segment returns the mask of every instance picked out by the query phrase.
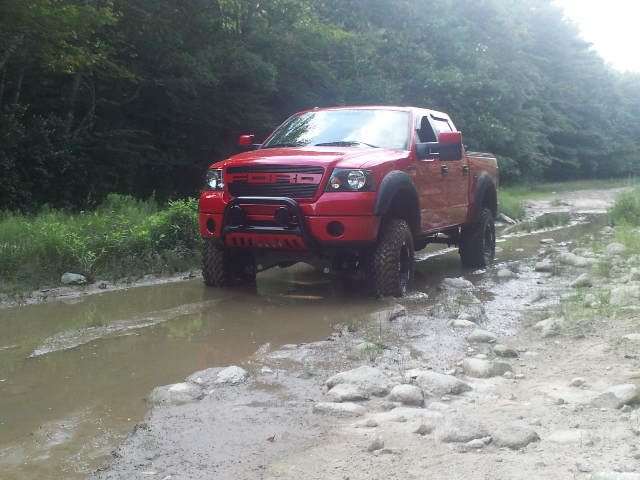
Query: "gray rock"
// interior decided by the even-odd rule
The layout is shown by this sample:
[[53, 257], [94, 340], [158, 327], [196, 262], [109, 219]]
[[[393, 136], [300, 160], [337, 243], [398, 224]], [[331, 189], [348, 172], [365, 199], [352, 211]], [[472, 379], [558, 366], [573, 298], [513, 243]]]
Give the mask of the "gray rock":
[[434, 401], [429, 404], [427, 408], [432, 411], [437, 411], [448, 410], [450, 406], [446, 404], [441, 402]]
[[230, 366], [218, 372], [216, 381], [214, 382], [217, 384], [237, 384], [242, 382], [246, 380], [249, 376], [247, 372], [243, 369], [237, 366]]
[[378, 424], [375, 419], [368, 419], [364, 424], [365, 427], [369, 428], [373, 428], [378, 427]]
[[542, 338], [552, 337], [558, 335], [563, 325], [563, 321], [560, 319], [555, 319], [551, 318], [539, 322], [532, 328], [535, 330], [540, 330]]
[[326, 401], [338, 403], [365, 400], [370, 398], [370, 394], [366, 391], [354, 385], [348, 384], [337, 384], [326, 393]]
[[339, 417], [355, 417], [362, 416], [365, 412], [365, 408], [359, 405], [352, 403], [328, 403], [323, 402], [319, 403], [316, 403], [313, 408], [313, 413], [318, 414], [329, 415]]
[[606, 255], [619, 255], [623, 253], [627, 250], [627, 247], [622, 244], [618, 243], [612, 243], [608, 245], [607, 246], [604, 251]]
[[624, 286], [618, 287], [612, 290], [610, 300], [611, 305], [616, 306], [623, 306], [629, 304], [640, 304], [640, 286], [633, 285], [631, 286]]
[[474, 358], [465, 358], [462, 363], [462, 367], [466, 375], [476, 378], [488, 378], [502, 375], [508, 371], [512, 371], [512, 367], [508, 364], [503, 362], [483, 360]]
[[606, 226], [599, 232], [603, 235], [615, 235], [615, 229], [609, 226]]
[[508, 269], [502, 269], [498, 271], [497, 275], [501, 278], [514, 278], [518, 276], [515, 273]]
[[627, 340], [636, 341], [636, 342], [640, 341], [640, 334], [636, 333], [631, 333], [633, 334], [628, 334], [623, 336], [622, 338]]
[[390, 401], [399, 402], [405, 405], [413, 405], [418, 406], [424, 404], [424, 398], [422, 390], [418, 387], [411, 385], [404, 384], [395, 386], [391, 391], [389, 398]]
[[87, 280], [85, 276], [77, 274], [67, 272], [62, 275], [61, 279], [61, 283], [65, 285], [83, 285], [87, 284]]
[[589, 275], [585, 273], [576, 278], [571, 284], [572, 287], [580, 288], [581, 287], [592, 287], [593, 285], [593, 279]]
[[497, 215], [497, 220], [504, 222], [510, 225], [515, 225], [517, 222], [511, 218], [502, 213], [501, 213]]
[[640, 474], [632, 473], [610, 472], [595, 472], [587, 479], [592, 480], [640, 480]]
[[373, 451], [380, 450], [384, 448], [384, 442], [381, 437], [378, 437], [371, 441], [371, 442], [368, 447], [368, 451], [373, 452]]
[[546, 245], [552, 245], [556, 243], [554, 239], [541, 239], [540, 242], [541, 244]]
[[395, 422], [401, 423], [405, 423], [406, 422], [406, 418], [404, 416], [400, 416], [395, 419]]
[[178, 383], [172, 385], [164, 386], [155, 388], [146, 398], [147, 403], [154, 406], [172, 403], [182, 403], [198, 401], [204, 398], [204, 391], [196, 385], [189, 383]]
[[499, 447], [505, 447], [515, 449], [523, 448], [531, 443], [539, 440], [539, 438], [535, 431], [528, 429], [515, 426], [508, 426], [506, 427], [500, 428], [492, 433], [492, 439], [494, 444]]
[[463, 442], [468, 442], [472, 440], [479, 439], [488, 436], [488, 432], [482, 424], [463, 415], [457, 413], [446, 417], [444, 422], [435, 429], [435, 436], [437, 440], [444, 443]]
[[468, 336], [467, 339], [470, 343], [493, 343], [497, 340], [497, 336], [494, 334], [485, 330], [477, 329]]
[[545, 261], [537, 262], [535, 265], [535, 271], [538, 272], [544, 272], [542, 273], [550, 272], [553, 266], [552, 262], [549, 260], [543, 260]]
[[595, 295], [591, 294], [586, 294], [584, 300], [584, 306], [588, 308], [592, 308], [596, 305], [597, 301], [597, 297]]
[[436, 429], [436, 425], [432, 423], [422, 423], [413, 433], [421, 435], [425, 435], [430, 434]]
[[581, 377], [577, 377], [572, 380], [571, 385], [572, 386], [576, 387], [580, 387], [585, 384], [585, 379]]
[[559, 431], [553, 433], [546, 438], [547, 443], [548, 442], [562, 445], [575, 444], [579, 443], [583, 444], [587, 444], [591, 438], [588, 431], [584, 430], [576, 429], [569, 430]]
[[338, 373], [330, 378], [325, 382], [328, 387], [331, 388], [338, 384], [350, 384], [355, 385], [375, 396], [386, 396], [393, 383], [383, 373], [372, 367], [364, 366], [359, 368], [345, 372]]
[[607, 408], [618, 409], [625, 405], [628, 405], [636, 403], [640, 400], [640, 390], [635, 384], [626, 384], [622, 385], [618, 385], [610, 388], [592, 400], [592, 405], [599, 408]]
[[587, 258], [578, 256], [568, 252], [565, 252], [560, 255], [559, 259], [560, 263], [577, 267], [584, 268], [592, 266], [597, 264], [597, 260], [592, 258]]
[[627, 278], [629, 282], [636, 282], [640, 281], [640, 269], [634, 268], [632, 268]]
[[518, 353], [516, 350], [509, 347], [505, 345], [499, 344], [494, 346], [493, 350], [496, 355], [501, 357], [508, 358], [514, 358], [518, 357]]
[[432, 396], [440, 397], [446, 395], [457, 395], [472, 390], [470, 386], [458, 379], [449, 375], [445, 375], [431, 371], [414, 371], [409, 372], [410, 378], [414, 379], [419, 387], [423, 390], [425, 394]]
[[477, 323], [477, 319], [473, 316], [468, 313], [462, 313], [458, 315], [458, 320], [464, 320], [469, 321], [475, 323]]
[[388, 315], [389, 315], [388, 319], [389, 321], [393, 321], [401, 317], [407, 316], [407, 312], [405, 307], [401, 305], [397, 304], [399, 305], [396, 305], [390, 310]]
[[443, 281], [443, 286], [454, 289], [469, 289], [473, 287], [473, 284], [469, 281], [461, 277], [459, 278], [445, 278]]
[[217, 373], [223, 369], [218, 367], [219, 368], [210, 368], [205, 370], [199, 371], [193, 374], [186, 379], [186, 382], [195, 384], [200, 387], [208, 389], [213, 387], [216, 385]]
[[480, 449], [484, 447], [485, 445], [484, 441], [480, 439], [476, 439], [467, 443], [465, 446], [470, 449]]
[[457, 319], [459, 320], [454, 320], [452, 323], [453, 328], [461, 329], [462, 328], [476, 328], [476, 324], [475, 323], [468, 320], [461, 320]]

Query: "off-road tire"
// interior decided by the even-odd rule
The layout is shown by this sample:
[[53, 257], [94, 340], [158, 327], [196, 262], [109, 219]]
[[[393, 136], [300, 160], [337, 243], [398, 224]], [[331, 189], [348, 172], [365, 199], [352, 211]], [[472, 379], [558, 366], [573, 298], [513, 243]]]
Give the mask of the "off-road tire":
[[247, 255], [239, 252], [233, 252], [211, 242], [204, 242], [202, 253], [202, 270], [203, 280], [206, 286], [217, 287], [229, 287], [238, 285], [255, 283], [255, 273], [249, 273], [244, 269], [250, 260]]
[[414, 273], [414, 249], [411, 231], [406, 221], [398, 219], [383, 219], [374, 248], [370, 253], [367, 260], [368, 266], [367, 273], [370, 293], [376, 297], [388, 296], [401, 297], [411, 290]]
[[493, 216], [491, 212], [488, 208], [484, 208], [481, 213], [480, 217], [474, 225], [462, 228], [459, 249], [459, 253], [461, 257], [462, 266], [466, 268], [484, 268], [492, 264], [495, 256], [495, 228]]

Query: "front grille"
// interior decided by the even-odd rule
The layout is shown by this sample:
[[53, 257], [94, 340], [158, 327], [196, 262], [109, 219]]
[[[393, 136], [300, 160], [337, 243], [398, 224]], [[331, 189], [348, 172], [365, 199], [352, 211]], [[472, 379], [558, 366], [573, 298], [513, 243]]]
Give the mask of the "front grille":
[[236, 166], [228, 167], [226, 171], [228, 177], [232, 174], [270, 174], [299, 174], [320, 175], [317, 183], [292, 183], [289, 179], [281, 180], [274, 177], [273, 182], [253, 182], [236, 178], [231, 182], [227, 182], [227, 187], [229, 194], [233, 197], [253, 196], [262, 197], [314, 198], [324, 173], [324, 167], [306, 166], [266, 165], [257, 165], [255, 166]]

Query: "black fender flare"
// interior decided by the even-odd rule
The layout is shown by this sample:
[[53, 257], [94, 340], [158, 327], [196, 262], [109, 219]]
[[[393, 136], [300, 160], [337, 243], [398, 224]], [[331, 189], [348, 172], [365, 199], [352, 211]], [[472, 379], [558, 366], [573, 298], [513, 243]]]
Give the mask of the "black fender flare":
[[496, 187], [491, 176], [485, 172], [479, 178], [475, 191], [472, 210], [469, 225], [477, 223], [480, 218], [482, 210], [485, 207], [489, 208], [494, 218], [497, 216], [498, 204]]
[[419, 197], [415, 185], [409, 175], [401, 171], [394, 170], [388, 173], [382, 181], [378, 190], [374, 213], [375, 216], [383, 216], [387, 214], [396, 195], [399, 194], [405, 197], [406, 208], [403, 213], [402, 217], [408, 223], [413, 235], [416, 236], [420, 234], [421, 217]]

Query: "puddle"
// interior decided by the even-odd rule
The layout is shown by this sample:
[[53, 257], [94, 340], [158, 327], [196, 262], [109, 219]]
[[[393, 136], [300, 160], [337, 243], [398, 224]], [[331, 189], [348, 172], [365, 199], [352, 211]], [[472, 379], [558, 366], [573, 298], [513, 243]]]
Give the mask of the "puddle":
[[[328, 277], [302, 264], [284, 270], [276, 268], [259, 275], [257, 285], [226, 290], [204, 288], [201, 279], [111, 292], [74, 299], [0, 310], [0, 467], [3, 479], [52, 478], [85, 478], [87, 472], [103, 465], [110, 457], [110, 453], [143, 417], [148, 409], [143, 399], [156, 386], [179, 382], [197, 370], [235, 364], [251, 369], [249, 357], [268, 342], [276, 349], [286, 344], [309, 343], [327, 338], [333, 332], [332, 325], [345, 322], [347, 314], [360, 317], [385, 307], [384, 303], [367, 297], [363, 283], [347, 278]], [[494, 311], [514, 309], [509, 305], [492, 305], [495, 268], [484, 271], [462, 270], [457, 250], [434, 245], [420, 252], [416, 266], [416, 291], [426, 293], [429, 299], [416, 293], [412, 298], [426, 306], [433, 305], [443, 278], [463, 276], [478, 286], [473, 295]], [[499, 265], [522, 261], [531, 262], [541, 248], [540, 238], [553, 238], [559, 242], [580, 238], [600, 226], [579, 224], [549, 232], [503, 239], [496, 259]], [[442, 347], [436, 325], [432, 325], [434, 357]], [[504, 329], [515, 328], [505, 320]]]

